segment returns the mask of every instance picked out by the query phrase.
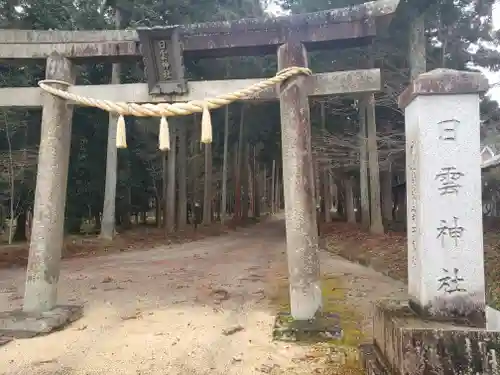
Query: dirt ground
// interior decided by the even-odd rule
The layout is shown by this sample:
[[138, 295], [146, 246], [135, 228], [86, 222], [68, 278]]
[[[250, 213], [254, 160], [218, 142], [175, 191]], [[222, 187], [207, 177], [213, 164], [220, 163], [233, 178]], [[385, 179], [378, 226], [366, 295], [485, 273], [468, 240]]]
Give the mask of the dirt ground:
[[[322, 229], [326, 242], [329, 251], [344, 258], [370, 267], [392, 278], [407, 283], [407, 241], [405, 233], [391, 231], [382, 236], [373, 236], [361, 230], [359, 226], [340, 222], [336, 222], [328, 224], [323, 224]], [[485, 225], [484, 242], [485, 272], [487, 291], [487, 300], [489, 305], [498, 309], [500, 308], [500, 234], [497, 228], [500, 223], [496, 223], [495, 227]]]
[[[226, 226], [216, 223], [210, 226], [201, 226], [195, 231], [192, 226], [188, 226], [186, 230], [174, 233], [169, 233], [167, 237], [163, 228], [159, 228], [149, 225], [131, 226], [133, 227], [118, 234], [113, 241], [104, 240], [95, 235], [71, 235], [66, 237], [63, 245], [62, 254], [63, 259], [87, 257], [126, 251], [133, 250], [148, 250], [152, 247], [159, 245], [169, 244], [180, 244], [199, 240], [204, 238], [221, 235], [229, 232], [237, 228], [233, 222], [228, 222]], [[29, 252], [29, 242], [23, 242], [10, 245], [4, 244], [0, 246], [0, 269], [5, 268], [22, 267], [26, 266]], [[252, 225], [252, 221], [247, 223], [238, 223], [239, 226]]]
[[[60, 288], [60, 303], [84, 303], [85, 316], [66, 329], [47, 336], [26, 340], [16, 340], [0, 348], [0, 374], [60, 375], [139, 374], [199, 375], [204, 374], [320, 374], [359, 373], [359, 369], [349, 361], [349, 352], [355, 357], [357, 344], [369, 339], [373, 301], [382, 297], [397, 296], [404, 298], [404, 285], [370, 269], [325, 252], [321, 252], [325, 309], [337, 313], [344, 333], [343, 340], [324, 344], [304, 345], [272, 341], [272, 328], [277, 310], [286, 309], [287, 294], [284, 222], [277, 218], [218, 237], [206, 238], [196, 242], [163, 246], [146, 251], [121, 252], [98, 257], [74, 258], [63, 261]], [[24, 278], [23, 269], [0, 270], [0, 311], [19, 307], [22, 301]]]

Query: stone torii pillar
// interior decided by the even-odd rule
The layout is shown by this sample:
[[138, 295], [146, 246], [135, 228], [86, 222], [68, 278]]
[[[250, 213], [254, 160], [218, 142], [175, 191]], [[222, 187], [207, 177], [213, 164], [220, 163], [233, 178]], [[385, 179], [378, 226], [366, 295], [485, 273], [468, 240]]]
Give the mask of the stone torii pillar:
[[[45, 92], [44, 97], [35, 197], [33, 221], [26, 278], [26, 285], [22, 312], [17, 311], [0, 313], [0, 331], [7, 336], [23, 338], [30, 337], [57, 329], [81, 317], [82, 310], [80, 306], [63, 306], [57, 305], [58, 284], [60, 275], [60, 264], [63, 241], [68, 168], [71, 142], [71, 128], [73, 113], [73, 106], [64, 100]], [[63, 81], [73, 84], [76, 79], [71, 61], [55, 52], [48, 57], [46, 65], [46, 79]], [[58, 89], [68, 89], [65, 85], [57, 84]]]
[[[63, 244], [64, 224], [68, 169], [71, 139], [71, 128], [73, 113], [73, 107], [65, 100], [49, 94], [45, 94], [42, 116], [41, 137], [38, 164], [32, 232], [31, 236], [23, 310], [27, 312], [37, 312], [48, 311], [56, 307], [57, 297], [57, 289], [59, 278], [61, 252]], [[72, 64], [67, 58], [53, 53], [47, 60], [46, 69], [46, 78], [64, 81], [74, 84], [75, 76]], [[58, 86], [62, 89], [68, 89], [62, 85]]]
[[[318, 238], [316, 216], [315, 191], [312, 160], [310, 114], [308, 96], [304, 88], [306, 77], [300, 76], [291, 78], [283, 83], [279, 89], [280, 97], [283, 165], [283, 177], [286, 223], [286, 232], [287, 254], [289, 274], [291, 315], [296, 320], [311, 320], [322, 309], [322, 295], [320, 285], [320, 268], [318, 254]], [[304, 46], [299, 43], [288, 43], [278, 48], [278, 71], [293, 66], [302, 66], [307, 67], [307, 56]]]
[[[115, 235], [116, 196], [117, 182], [118, 151], [116, 145], [118, 115], [110, 112], [109, 114], [106, 159], [105, 189], [101, 228], [101, 237], [108, 240], [112, 240]], [[111, 84], [120, 84], [121, 78], [122, 67], [121, 63], [113, 63], [112, 67]], [[122, 12], [117, 5], [114, 10], [115, 25], [116, 29], [120, 29], [122, 18]]]

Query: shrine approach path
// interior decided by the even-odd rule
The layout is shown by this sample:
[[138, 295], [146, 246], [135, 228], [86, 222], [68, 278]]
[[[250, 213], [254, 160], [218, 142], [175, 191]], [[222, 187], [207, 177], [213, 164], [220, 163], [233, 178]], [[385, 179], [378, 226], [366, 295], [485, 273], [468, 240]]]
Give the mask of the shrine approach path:
[[[240, 229], [230, 234], [181, 245], [159, 247], [146, 251], [126, 252], [99, 257], [63, 260], [59, 296], [61, 303], [83, 303], [86, 309], [83, 318], [61, 331], [28, 340], [16, 340], [0, 347], [0, 374], [60, 375], [139, 374], [199, 375], [204, 374], [329, 374], [338, 359], [339, 365], [345, 362], [332, 347], [299, 345], [272, 340], [272, 326], [280, 304], [287, 299], [285, 239], [284, 221], [280, 216], [266, 220], [253, 227]], [[369, 340], [372, 304], [378, 298], [390, 296], [404, 296], [404, 285], [363, 266], [359, 266], [322, 251], [321, 256], [322, 271], [328, 283], [335, 279], [335, 288], [328, 284], [328, 290], [343, 291], [332, 306], [345, 306], [351, 321], [355, 315], [359, 328], [359, 340]], [[0, 311], [21, 307], [25, 271], [11, 269], [0, 272]]]

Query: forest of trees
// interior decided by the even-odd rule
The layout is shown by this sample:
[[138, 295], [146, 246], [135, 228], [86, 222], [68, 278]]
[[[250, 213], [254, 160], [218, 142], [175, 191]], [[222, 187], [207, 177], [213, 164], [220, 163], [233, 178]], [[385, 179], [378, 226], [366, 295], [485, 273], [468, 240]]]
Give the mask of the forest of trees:
[[[47, 0], [42, 2], [30, 0], [0, 0], [0, 29], [74, 30], [114, 29], [113, 8], [117, 6], [122, 10], [122, 28], [233, 19], [265, 16], [265, 4], [258, 0], [117, 0], [103, 4], [101, 0]], [[311, 54], [311, 68], [315, 72], [355, 69], [371, 65], [382, 69], [383, 91], [377, 95], [377, 123], [381, 161], [390, 160], [391, 168], [396, 171], [404, 166], [404, 118], [397, 106], [397, 97], [408, 82], [408, 36], [404, 33], [391, 32], [380, 36], [372, 47], [349, 49], [344, 52], [324, 51]], [[427, 68], [474, 69], [479, 66], [496, 72], [500, 67], [498, 36], [491, 30], [491, 8], [493, 0], [440, 0], [426, 13]], [[74, 114], [66, 209], [66, 230], [70, 233], [79, 232], [83, 221], [92, 219], [98, 226], [103, 207], [106, 157], [108, 114], [92, 108], [77, 108]], [[163, 198], [163, 171], [166, 160], [157, 147], [158, 119], [127, 118], [127, 134], [128, 148], [118, 152], [117, 223], [125, 229], [130, 223], [130, 217], [150, 210], [152, 201], [158, 205]], [[4, 206], [3, 218], [8, 223], [12, 210], [18, 223], [23, 223], [33, 206], [41, 111], [2, 110], [0, 118], [0, 198]], [[240, 124], [244, 122], [244, 156], [256, 160], [246, 172], [254, 176], [271, 175], [274, 161], [278, 163], [281, 157], [279, 103], [253, 104], [237, 103], [228, 109], [230, 166], [228, 188], [234, 192], [236, 171], [241, 169], [236, 165], [240, 136]], [[311, 106], [315, 150], [318, 160], [336, 175], [357, 169], [359, 144], [356, 109], [351, 102], [339, 96]], [[268, 77], [276, 72], [276, 56], [193, 61], [185, 61], [189, 80]], [[188, 201], [203, 200], [204, 155], [197, 136], [188, 138]], [[211, 165], [212, 200], [216, 201], [220, 195], [225, 115], [225, 109], [213, 112], [214, 140], [211, 149]], [[0, 87], [33, 86], [44, 77], [44, 65], [10, 65], [0, 64]], [[308, 12], [359, 4], [361, 0], [283, 0], [283, 8], [295, 13]], [[485, 96], [482, 103], [482, 134], [493, 142], [499, 141], [500, 114], [497, 103]], [[77, 84], [107, 84], [111, 78], [111, 64], [79, 65]], [[123, 62], [121, 82], [145, 82], [142, 63]], [[201, 120], [192, 116], [171, 121], [194, 131], [191, 123]], [[14, 240], [26, 240], [25, 225], [17, 225]]]

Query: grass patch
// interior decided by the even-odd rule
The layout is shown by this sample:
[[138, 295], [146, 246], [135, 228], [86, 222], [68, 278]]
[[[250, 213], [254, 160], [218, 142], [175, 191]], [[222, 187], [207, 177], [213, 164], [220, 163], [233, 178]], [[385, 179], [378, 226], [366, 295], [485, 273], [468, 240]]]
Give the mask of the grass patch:
[[[307, 345], [311, 346], [309, 357], [315, 360], [321, 359], [322, 363], [322, 368], [320, 374], [328, 375], [333, 374], [339, 374], [360, 375], [365, 372], [361, 367], [359, 361], [359, 345], [363, 340], [364, 336], [362, 330], [362, 320], [360, 316], [348, 303], [346, 297], [346, 290], [340, 277], [334, 277], [327, 275], [322, 275], [321, 282], [323, 305], [323, 314], [336, 316], [339, 325], [342, 331], [342, 335], [338, 338], [324, 339], [320, 342], [312, 343], [311, 341], [297, 342], [300, 345]], [[275, 287], [276, 288], [270, 299], [274, 310], [278, 313], [290, 311], [288, 279], [281, 279]]]

